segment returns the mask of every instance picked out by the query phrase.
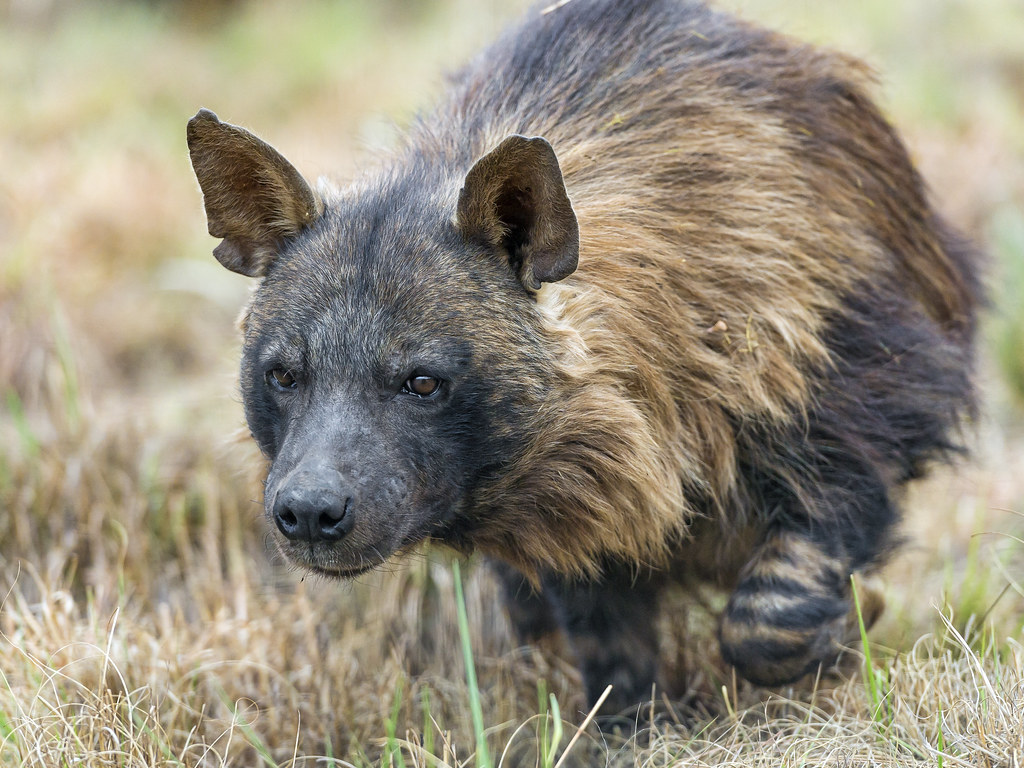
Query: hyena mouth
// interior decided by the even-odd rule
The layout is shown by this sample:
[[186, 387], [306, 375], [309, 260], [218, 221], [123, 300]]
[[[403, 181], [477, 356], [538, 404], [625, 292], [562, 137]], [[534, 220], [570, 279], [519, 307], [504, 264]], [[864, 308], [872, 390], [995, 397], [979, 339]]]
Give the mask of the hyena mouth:
[[327, 578], [341, 580], [354, 578], [382, 566], [386, 559], [375, 551], [369, 556], [358, 553], [348, 553], [347, 558], [322, 545], [284, 546], [279, 543], [279, 550], [288, 562], [299, 569]]
[[302, 569], [316, 575], [331, 579], [340, 580], [346, 580], [355, 578], [377, 568], [381, 563], [377, 562], [375, 563], [369, 563], [356, 567], [323, 567], [316, 565], [305, 563], [298, 564]]

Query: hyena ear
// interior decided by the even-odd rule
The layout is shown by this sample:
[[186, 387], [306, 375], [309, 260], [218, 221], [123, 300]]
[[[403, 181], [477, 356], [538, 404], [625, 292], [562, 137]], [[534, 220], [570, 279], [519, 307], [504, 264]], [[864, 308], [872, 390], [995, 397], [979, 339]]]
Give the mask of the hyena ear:
[[203, 194], [210, 235], [224, 239], [214, 250], [214, 256], [228, 269], [252, 277], [263, 276], [275, 258], [283, 240], [296, 234], [320, 216], [323, 210], [322, 202], [295, 168], [272, 147], [244, 129], [220, 121], [213, 112], [202, 108], [187, 124], [187, 140], [192, 164]]
[[579, 251], [579, 233], [577, 220], [566, 192], [557, 158], [550, 144], [542, 138], [530, 138], [514, 135], [505, 139], [492, 151], [478, 160], [467, 174], [458, 202], [457, 222], [463, 236], [506, 249], [523, 285], [532, 290], [538, 290], [543, 282], [555, 282], [569, 276], [577, 267]]

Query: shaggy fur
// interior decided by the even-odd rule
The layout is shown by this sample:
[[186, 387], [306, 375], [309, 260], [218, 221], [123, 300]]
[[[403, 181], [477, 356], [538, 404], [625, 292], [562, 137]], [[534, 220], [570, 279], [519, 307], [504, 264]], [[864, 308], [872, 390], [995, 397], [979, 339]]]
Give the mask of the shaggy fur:
[[[331, 499], [318, 513], [326, 531], [342, 517], [353, 527], [340, 541], [282, 540], [283, 551], [304, 565], [324, 573], [355, 574], [428, 537], [511, 565], [502, 569], [513, 616], [525, 638], [550, 629], [565, 628], [578, 653], [590, 698], [616, 680], [615, 706], [628, 706], [648, 693], [656, 670], [656, 595], [668, 580], [701, 576], [734, 590], [719, 628], [724, 657], [755, 683], [781, 684], [814, 670], [849, 636], [849, 574], [873, 570], [893, 545], [898, 488], [954, 449], [957, 423], [972, 410], [971, 341], [978, 290], [972, 249], [941, 221], [894, 131], [868, 97], [870, 75], [859, 62], [774, 35], [688, 0], [574, 0], [551, 10], [536, 10], [454, 77], [442, 105], [420, 118], [405, 147], [380, 174], [316, 194], [280, 170], [283, 159], [260, 141], [251, 176], [267, 179], [282, 201], [251, 232], [214, 231], [225, 207], [249, 221], [252, 182], [240, 182], [237, 162], [239, 130], [201, 112], [190, 124], [190, 146], [214, 233], [231, 243], [229, 268], [263, 277], [246, 317], [242, 384], [251, 431], [274, 462], [267, 485], [267, 513], [282, 526], [279, 488], [318, 482], [316, 467], [329, 468]], [[419, 374], [442, 383], [428, 402], [398, 387]], [[285, 370], [295, 392], [273, 391], [269, 373]]]

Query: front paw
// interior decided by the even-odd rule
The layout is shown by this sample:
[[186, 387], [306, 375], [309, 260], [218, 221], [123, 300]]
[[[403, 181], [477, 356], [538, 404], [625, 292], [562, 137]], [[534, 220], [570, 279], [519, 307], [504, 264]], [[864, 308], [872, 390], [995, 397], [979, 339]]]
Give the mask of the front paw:
[[[859, 625], [855, 606], [848, 590], [823, 589], [820, 584], [807, 584], [795, 579], [779, 578], [768, 580], [749, 578], [743, 581], [731, 598], [720, 623], [719, 634], [722, 656], [744, 678], [758, 685], [775, 686], [791, 683], [834, 662], [845, 646], [859, 636]], [[879, 616], [885, 604], [880, 592], [870, 580], [858, 580], [858, 595], [865, 628], [869, 628]]]

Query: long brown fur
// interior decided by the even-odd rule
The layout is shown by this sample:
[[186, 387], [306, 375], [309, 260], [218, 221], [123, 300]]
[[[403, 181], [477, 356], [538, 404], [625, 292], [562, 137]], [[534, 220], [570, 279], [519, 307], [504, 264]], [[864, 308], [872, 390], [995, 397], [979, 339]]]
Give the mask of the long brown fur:
[[[865, 284], [886, 280], [904, 284], [951, 334], [966, 334], [972, 310], [962, 279], [947, 257], [907, 154], [865, 92], [872, 82], [863, 64], [844, 56], [798, 45], [781, 36], [747, 29], [758, 38], [757, 63], [770, 65], [774, 104], [759, 94], [747, 101], [700, 69], [680, 78], [655, 70], [624, 80], [622, 90], [657, 95], [637, 116], [600, 101], [569, 121], [547, 107], [570, 97], [554, 88], [534, 114], [526, 104], [528, 132], [546, 136], [560, 150], [560, 167], [582, 231], [579, 271], [562, 282], [543, 285], [536, 298], [545, 336], [557, 358], [559, 394], [538, 413], [531, 450], [491, 491], [488, 502], [501, 511], [504, 526], [478, 541], [482, 549], [527, 569], [539, 566], [594, 575], [606, 553], [634, 563], [660, 565], [699, 511], [687, 502], [692, 495], [712, 499], [727, 528], [737, 528], [735, 444], [729, 413], [768, 423], [793, 423], [804, 412], [810, 393], [806, 374], [831, 365], [821, 334], [827, 316], [841, 312], [841, 296]], [[524, 129], [523, 116], [498, 114], [480, 137], [479, 155], [499, 137]], [[448, 109], [460, 114], [484, 85], [472, 69]], [[843, 84], [825, 100], [805, 86], [808, 81]]]

